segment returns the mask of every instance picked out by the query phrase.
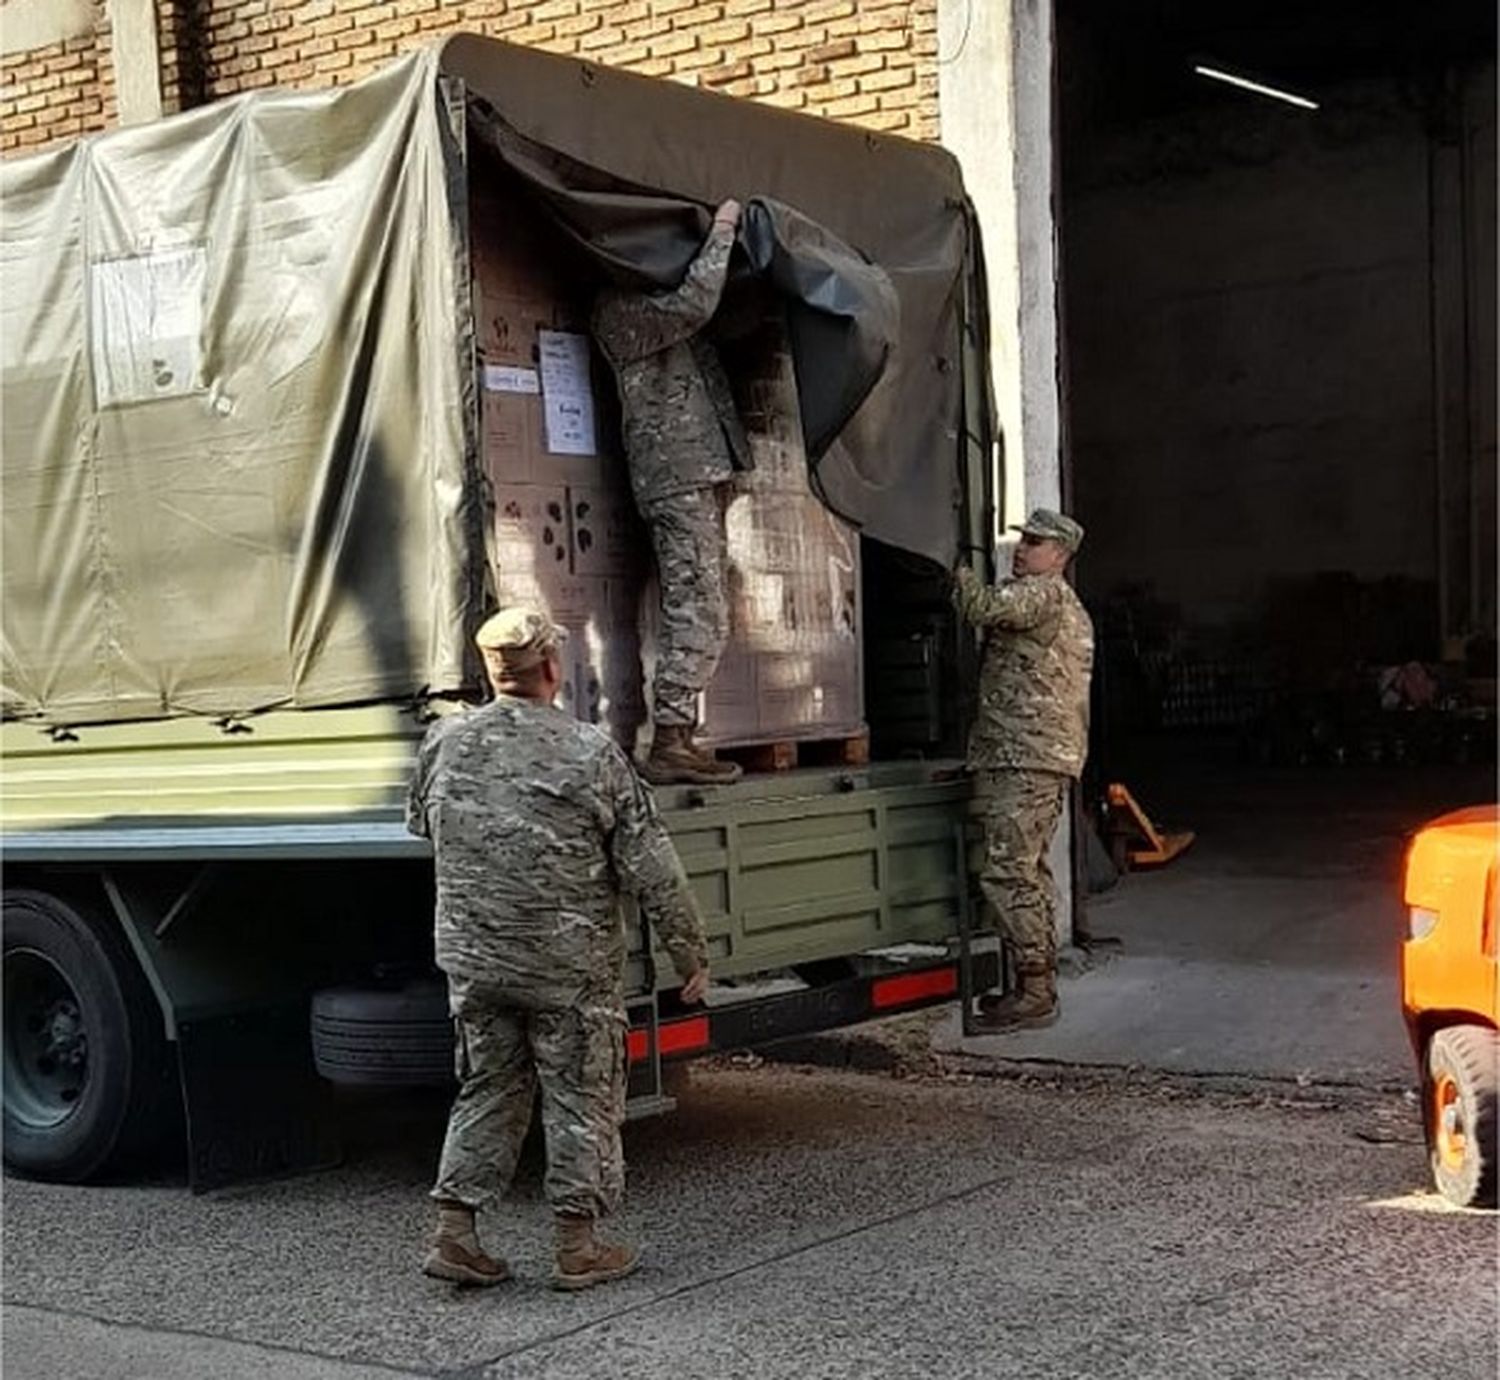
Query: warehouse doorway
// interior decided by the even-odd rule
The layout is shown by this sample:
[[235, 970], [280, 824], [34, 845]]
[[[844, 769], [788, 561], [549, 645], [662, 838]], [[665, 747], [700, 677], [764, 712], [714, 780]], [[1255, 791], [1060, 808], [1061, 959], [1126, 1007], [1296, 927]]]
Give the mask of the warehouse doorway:
[[[1279, 988], [1298, 1011], [1342, 993], [1336, 1018], [1317, 1017], [1311, 1048], [1336, 1051], [1343, 1036], [1371, 1038], [1328, 1071], [1350, 1073], [1403, 1058], [1393, 986], [1400, 906], [1397, 878], [1406, 832], [1438, 812], [1493, 797], [1495, 749], [1495, 16], [1489, 4], [1387, 7], [1141, 0], [1109, 7], [1059, 0], [1057, 8], [1057, 166], [1065, 497], [1088, 531], [1076, 578], [1100, 633], [1089, 801], [1123, 782], [1155, 824], [1198, 835], [1181, 859], [1094, 899], [1087, 930], [1124, 939], [1123, 953], [1160, 961], [1090, 1047], [1036, 1051], [1085, 1058], [1129, 1052], [1130, 1031], [1163, 1031], [1151, 1013], [1265, 966], [1315, 984]], [[1228, 1060], [1245, 1012], [1225, 997], [1220, 1050], [1208, 1062]], [[1288, 1009], [1259, 996], [1269, 1049]], [[1269, 1059], [1291, 1073], [1302, 1050]]]
[[1077, 574], [1101, 633], [1098, 760], [1117, 768], [1210, 752], [1254, 767], [1458, 767], [1493, 760], [1495, 631], [1495, 29], [1490, 5], [1378, 9], [1353, 4], [1200, 6], [1164, 0], [1101, 8], [1066, 0], [1059, 7], [1059, 165], [1069, 496], [1090, 534]]

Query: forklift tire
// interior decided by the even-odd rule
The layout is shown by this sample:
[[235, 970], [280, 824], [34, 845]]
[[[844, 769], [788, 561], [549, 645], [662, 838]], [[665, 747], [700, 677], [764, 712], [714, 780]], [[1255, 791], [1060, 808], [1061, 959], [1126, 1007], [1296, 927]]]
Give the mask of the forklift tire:
[[401, 1087], [448, 1086], [454, 1082], [454, 1039], [445, 980], [439, 977], [415, 979], [395, 988], [329, 988], [314, 994], [311, 1011], [311, 1035], [315, 1067], [321, 1077], [340, 1085]]
[[1497, 1106], [1500, 1090], [1497, 1086], [1497, 1062], [1500, 1058], [1500, 1033], [1485, 1027], [1464, 1024], [1438, 1030], [1428, 1043], [1426, 1076], [1428, 1140], [1433, 1179], [1441, 1195], [1458, 1206], [1494, 1207], [1497, 1201]]
[[149, 1149], [178, 1121], [172, 1065], [160, 1011], [131, 955], [103, 917], [92, 916], [74, 902], [41, 891], [7, 889], [3, 898], [3, 968], [4, 1160], [8, 1169], [22, 1176], [61, 1182], [87, 1181]]

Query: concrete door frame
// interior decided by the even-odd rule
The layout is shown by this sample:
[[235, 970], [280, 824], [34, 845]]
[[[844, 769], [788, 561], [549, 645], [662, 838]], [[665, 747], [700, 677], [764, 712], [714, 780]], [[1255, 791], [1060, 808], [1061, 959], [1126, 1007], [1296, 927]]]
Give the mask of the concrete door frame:
[[155, 0], [108, 0], [111, 52], [115, 73], [119, 120], [121, 126], [145, 123], [160, 119], [163, 113], [161, 73]]
[[[1062, 411], [1059, 378], [1058, 256], [1054, 180], [1054, 17], [1052, 0], [938, 0], [938, 94], [942, 144], [959, 158], [984, 238], [989, 283], [993, 381], [1005, 460], [1003, 496], [998, 508], [1001, 532], [1033, 506], [1063, 506]], [[1059, 889], [1058, 941], [1070, 943], [1081, 892], [1074, 884], [1071, 811], [1054, 838], [1050, 864]]]

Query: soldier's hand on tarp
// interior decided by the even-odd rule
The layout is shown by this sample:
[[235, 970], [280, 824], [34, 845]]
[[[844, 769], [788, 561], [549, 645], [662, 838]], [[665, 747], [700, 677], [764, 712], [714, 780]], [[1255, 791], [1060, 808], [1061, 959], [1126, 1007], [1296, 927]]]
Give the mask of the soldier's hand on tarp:
[[950, 567], [950, 575], [955, 579], [970, 576], [983, 580], [985, 571], [988, 566], [988, 555], [982, 547], [961, 543]]
[[732, 229], [737, 228], [741, 219], [742, 209], [740, 202], [731, 198], [725, 200], [716, 210], [713, 218], [716, 223], [721, 223]]
[[685, 982], [679, 993], [680, 1000], [687, 1004], [698, 1004], [704, 1000], [709, 986], [710, 972], [707, 965], [702, 965]]

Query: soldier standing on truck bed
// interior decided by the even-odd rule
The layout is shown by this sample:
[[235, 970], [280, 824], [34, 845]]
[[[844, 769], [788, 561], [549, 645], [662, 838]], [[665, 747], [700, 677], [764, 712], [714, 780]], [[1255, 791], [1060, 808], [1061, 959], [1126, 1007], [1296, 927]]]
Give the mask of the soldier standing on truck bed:
[[1080, 776], [1087, 752], [1089, 693], [1094, 641], [1092, 622], [1063, 574], [1083, 539], [1083, 528], [1069, 516], [1038, 508], [1022, 527], [1009, 578], [990, 588], [965, 564], [957, 568], [954, 601], [963, 618], [984, 633], [978, 715], [970, 740], [968, 759], [984, 809], [985, 851], [980, 883], [1014, 959], [1019, 989], [1013, 996], [981, 996], [979, 1028], [992, 1031], [1049, 1025], [1057, 1018], [1055, 914], [1057, 894], [1046, 856], [1072, 781]]
[[711, 343], [700, 334], [719, 306], [740, 216], [739, 203], [729, 199], [716, 210], [709, 235], [677, 289], [648, 293], [609, 289], [600, 294], [593, 313], [593, 333], [615, 373], [621, 402], [625, 448], [635, 503], [648, 528], [656, 558], [659, 587], [658, 651], [653, 687], [653, 742], [642, 772], [652, 783], [720, 784], [738, 779], [739, 766], [721, 761], [695, 741], [699, 700], [712, 679], [729, 634], [723, 493], [737, 469], [751, 468], [748, 444], [720, 362]]
[[531, 1115], [534, 1089], [538, 1083], [548, 1159], [544, 1190], [557, 1218], [554, 1287], [573, 1291], [625, 1276], [639, 1263], [635, 1248], [596, 1239], [595, 1220], [616, 1208], [624, 1183], [620, 1131], [625, 1101], [627, 1019], [622, 995], [626, 940], [619, 892], [631, 894], [683, 980], [682, 999], [700, 1002], [709, 983], [704, 932], [680, 862], [648, 793], [627, 757], [606, 734], [553, 706], [562, 678], [559, 648], [566, 635], [539, 612], [515, 607], [497, 613], [476, 634], [496, 696], [488, 706], [437, 721], [422, 744], [407, 807], [407, 829], [433, 842], [436, 862], [436, 959], [448, 977], [460, 1088], [453, 1106], [435, 1188], [438, 1222], [423, 1272], [458, 1284], [494, 1285], [511, 1277], [508, 1264], [482, 1250], [474, 1215], [509, 1186]]

